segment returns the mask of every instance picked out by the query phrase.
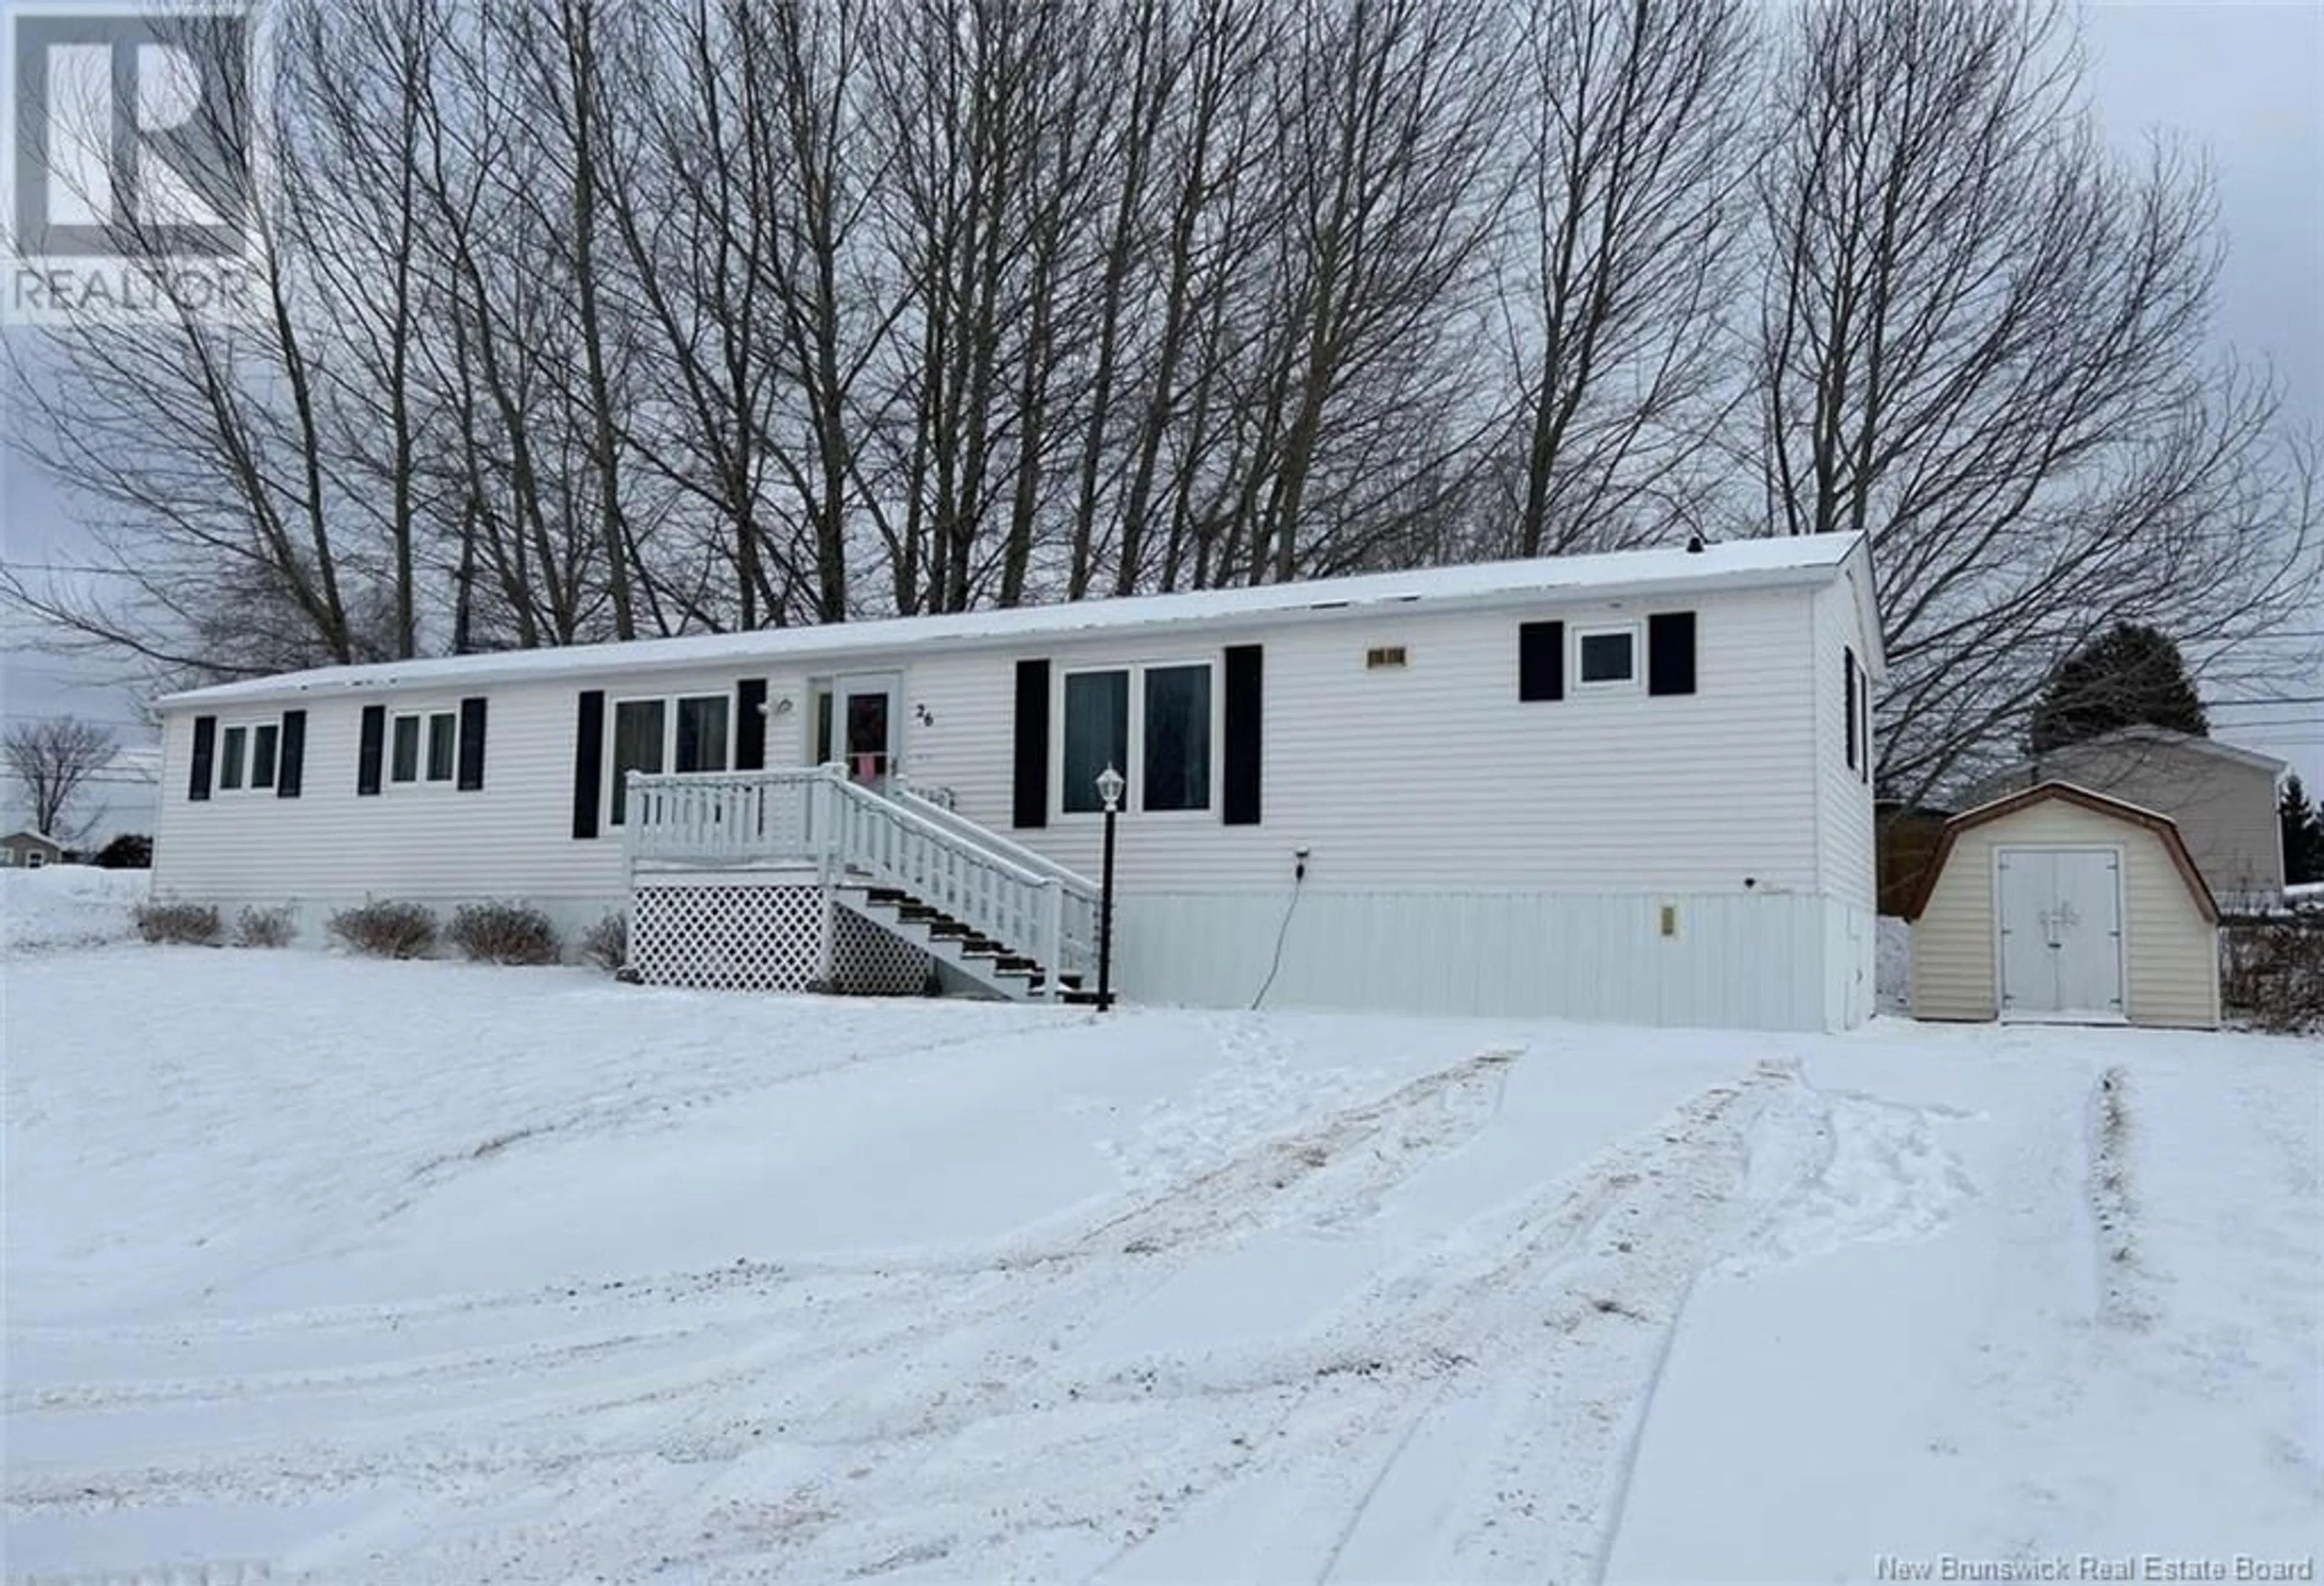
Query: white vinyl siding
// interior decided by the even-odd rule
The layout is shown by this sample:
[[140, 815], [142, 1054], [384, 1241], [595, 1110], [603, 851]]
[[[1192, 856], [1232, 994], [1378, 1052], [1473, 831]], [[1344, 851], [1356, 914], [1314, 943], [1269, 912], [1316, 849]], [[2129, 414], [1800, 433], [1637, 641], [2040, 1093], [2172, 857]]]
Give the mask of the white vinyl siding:
[[[1864, 769], [1877, 763], [1877, 745], [1870, 740], [1868, 705], [1874, 687], [1864, 667], [1868, 650], [1858, 604], [1848, 582], [1858, 573], [1852, 563], [1841, 580], [1819, 591], [1813, 598], [1815, 751], [1818, 770], [1815, 809], [1820, 890], [1838, 901], [1869, 911], [1877, 908], [1874, 790]], [[1858, 767], [1851, 770], [1846, 754], [1851, 715], [1857, 724]], [[1859, 700], [1849, 699], [1847, 654], [1856, 655]]]
[[2211, 1028], [2219, 1019], [2217, 932], [2203, 917], [2161, 838], [2139, 824], [2052, 799], [1961, 831], [1912, 935], [1912, 1011], [1922, 1019], [1984, 1020], [1998, 1016], [1993, 855], [1997, 847], [2060, 846], [2122, 848], [2126, 1016], [2135, 1025]]
[[[1264, 644], [1263, 823], [1226, 827], [1214, 807], [1202, 816], [1124, 817], [1116, 861], [1126, 887], [1280, 890], [1289, 885], [1295, 848], [1310, 847], [1309, 889], [1814, 891], [1814, 733], [1805, 590], [1692, 594], [1698, 618], [1697, 694], [1652, 697], [1637, 687], [1526, 703], [1518, 698], [1518, 624], [1563, 618], [1570, 627], [1628, 620], [1625, 614], [1580, 604], [1467, 613], [1381, 614], [1226, 635], [1197, 632], [1140, 650], [1141, 665], [1217, 660], [1229, 643]], [[951, 790], [959, 812], [1088, 875], [1099, 865], [1102, 822], [1058, 817], [1054, 783], [1048, 827], [1012, 830], [1013, 666], [1023, 654], [1047, 655], [1061, 676], [1119, 665], [1120, 648], [1097, 638], [1041, 650], [956, 655], [914, 669], [907, 695], [933, 719], [906, 742], [907, 775]], [[1403, 646], [1405, 667], [1368, 668], [1370, 650]], [[1065, 732], [1062, 709], [1052, 715], [1053, 762]]]
[[[1665, 602], [1556, 600], [1490, 611], [1370, 610], [1279, 626], [1139, 634], [1133, 649], [1106, 632], [927, 657], [864, 653], [846, 671], [901, 673], [895, 731], [904, 777], [949, 795], [959, 813], [1088, 876], [1099, 870], [1102, 822], [1061, 812], [1069, 678], [1094, 671], [1127, 674], [1130, 804], [1118, 833], [1125, 987], [1137, 997], [1231, 1002], [1252, 995], [1291, 894], [1295, 850], [1309, 850], [1308, 872], [1271, 1006], [1318, 1001], [1353, 1006], [1458, 1006], [1803, 1028], [1851, 1021], [1829, 1002], [1827, 965], [1862, 934], [1833, 912], [1852, 885], [1869, 910], [1869, 843], [1854, 882], [1833, 880], [1819, 844], [1835, 796], [1868, 812], [1869, 791], [1838, 765], [1840, 717], [1825, 712], [1814, 594], [1794, 588], [1691, 591]], [[655, 764], [679, 754], [677, 700], [715, 697], [686, 728], [693, 758], [731, 763], [733, 686], [746, 676], [767, 681], [766, 766], [805, 765], [815, 748], [821, 660], [807, 666], [418, 688], [384, 700], [392, 716], [456, 711], [463, 695], [489, 697], [491, 773], [485, 788], [456, 800], [355, 797], [361, 693], [309, 696], [302, 798], [188, 803], [185, 781], [194, 707], [168, 713], [155, 892], [221, 903], [296, 901], [311, 933], [327, 910], [372, 896], [411, 899], [444, 909], [468, 899], [530, 898], [574, 927], [622, 903], [626, 878], [612, 792], [626, 701], [634, 741], [658, 733]], [[1654, 697], [1640, 686], [1580, 690], [1572, 646], [1582, 631], [1643, 628], [1657, 609], [1696, 613], [1696, 693]], [[1220, 818], [1224, 649], [1251, 642], [1264, 646], [1262, 823], [1228, 826]], [[1011, 828], [1016, 667], [1029, 657], [1052, 666], [1047, 826]], [[604, 693], [599, 837], [572, 838], [577, 695]], [[1519, 699], [1518, 628], [1532, 620], [1566, 623], [1568, 696]], [[1160, 723], [1210, 721], [1200, 751]], [[1144, 757], [1167, 749], [1180, 774], [1148, 778]], [[1208, 802], [1192, 810], [1147, 809], [1196, 788]], [[1403, 666], [1368, 666], [1379, 649], [1401, 650]], [[1658, 934], [1662, 908], [1675, 909], [1676, 936]]]

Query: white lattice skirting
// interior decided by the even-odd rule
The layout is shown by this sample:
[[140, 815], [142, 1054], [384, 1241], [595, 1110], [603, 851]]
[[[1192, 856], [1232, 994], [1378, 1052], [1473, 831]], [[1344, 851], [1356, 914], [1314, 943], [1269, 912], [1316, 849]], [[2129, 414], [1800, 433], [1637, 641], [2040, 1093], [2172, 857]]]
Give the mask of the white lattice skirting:
[[669, 886], [641, 882], [634, 889], [629, 965], [645, 983], [713, 990], [804, 991], [816, 988], [822, 977], [825, 932], [831, 932], [834, 991], [870, 995], [912, 995], [923, 991], [935, 963], [926, 953], [826, 899], [818, 886], [790, 883]]

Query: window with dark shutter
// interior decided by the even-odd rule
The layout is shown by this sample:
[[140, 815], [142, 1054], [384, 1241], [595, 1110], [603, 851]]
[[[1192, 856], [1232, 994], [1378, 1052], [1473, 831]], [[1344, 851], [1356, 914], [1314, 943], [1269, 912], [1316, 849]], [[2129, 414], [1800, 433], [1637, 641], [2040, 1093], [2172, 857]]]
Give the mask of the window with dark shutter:
[[370, 705], [364, 708], [361, 715], [356, 791], [359, 796], [373, 796], [381, 793], [386, 726], [386, 711], [384, 705]]
[[577, 698], [572, 834], [576, 840], [596, 838], [599, 828], [600, 789], [603, 771], [604, 693], [600, 689], [581, 692]]
[[1544, 701], [1563, 699], [1564, 691], [1564, 624], [1561, 620], [1521, 623], [1519, 629], [1519, 693], [1521, 701]]
[[1043, 827], [1047, 824], [1050, 695], [1050, 662], [1045, 659], [1019, 660], [1016, 667], [1012, 766], [1012, 825], [1020, 828]]
[[1860, 707], [1860, 778], [1867, 786], [1872, 783], [1874, 775], [1873, 713], [1870, 696], [1870, 679], [1868, 672], [1860, 670], [1858, 679]]
[[1844, 710], [1847, 765], [1853, 771], [1859, 768], [1860, 754], [1858, 733], [1858, 665], [1852, 648], [1844, 648]]
[[459, 705], [456, 788], [460, 790], [480, 790], [484, 788], [486, 734], [486, 700], [479, 696], [462, 699]]
[[208, 801], [210, 798], [216, 749], [217, 716], [201, 715], [193, 719], [188, 798], [193, 801]]
[[280, 725], [280, 749], [275, 789], [278, 798], [300, 798], [302, 790], [304, 739], [307, 712], [301, 709], [284, 711]]
[[1228, 647], [1224, 651], [1223, 688], [1222, 817], [1223, 824], [1247, 825], [1261, 825], [1263, 802], [1264, 724], [1264, 647], [1255, 644]]
[[1689, 611], [1655, 613], [1648, 618], [1648, 692], [1650, 696], [1692, 695], [1696, 690], [1696, 614]]
[[766, 714], [768, 686], [763, 678], [740, 680], [736, 687], [733, 767], [737, 770], [756, 770], [765, 768]]

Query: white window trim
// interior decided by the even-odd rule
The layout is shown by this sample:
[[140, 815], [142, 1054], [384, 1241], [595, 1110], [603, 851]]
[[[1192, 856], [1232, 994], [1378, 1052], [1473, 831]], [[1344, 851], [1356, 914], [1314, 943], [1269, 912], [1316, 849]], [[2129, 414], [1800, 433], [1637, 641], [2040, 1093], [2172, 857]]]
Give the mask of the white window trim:
[[[248, 796], [274, 797], [281, 777], [282, 750], [280, 715], [219, 722], [216, 729], [214, 761], [211, 775], [212, 796], [230, 798]], [[262, 726], [275, 730], [275, 756], [270, 782], [254, 787], [249, 777], [257, 732]], [[235, 757], [239, 776], [238, 786], [226, 786], [230, 732], [243, 733], [241, 753]]]
[[[1643, 624], [1636, 621], [1572, 624], [1571, 679], [1576, 692], [1597, 693], [1637, 692], [1644, 689]], [[1588, 680], [1583, 676], [1582, 657], [1584, 642], [1589, 638], [1621, 635], [1628, 640], [1630, 665], [1628, 675], [1620, 678]]]
[[[382, 750], [381, 782], [383, 791], [401, 790], [452, 789], [457, 788], [462, 733], [459, 707], [447, 708], [430, 707], [391, 711], [388, 715]], [[449, 715], [454, 723], [450, 774], [440, 779], [429, 778], [429, 724], [433, 717]], [[415, 779], [399, 781], [394, 775], [394, 750], [397, 722], [412, 718], [420, 722]]]
[[[1189, 819], [1213, 822], [1218, 818], [1222, 798], [1223, 705], [1220, 661], [1211, 656], [1085, 663], [1057, 669], [1051, 701], [1052, 737], [1048, 779], [1054, 818], [1064, 823], [1103, 822], [1103, 810], [1066, 810], [1064, 795], [1066, 725], [1065, 705], [1066, 678], [1075, 676], [1120, 672], [1129, 674], [1128, 765], [1117, 767], [1127, 781], [1120, 813], [1161, 821]], [[1143, 808], [1145, 700], [1144, 676], [1148, 671], [1201, 668], [1210, 674], [1209, 772], [1204, 806], [1196, 808], [1148, 812]]]
[[609, 699], [606, 709], [604, 757], [605, 771], [602, 807], [606, 816], [602, 827], [608, 833], [622, 830], [627, 821], [615, 819], [614, 789], [621, 778], [616, 751], [620, 709], [624, 705], [659, 704], [662, 709], [661, 770], [644, 774], [669, 774], [677, 752], [678, 708], [680, 700], [717, 699], [726, 706], [727, 715], [724, 763], [712, 770], [687, 774], [718, 774], [733, 770], [736, 733], [736, 708], [733, 694], [709, 689], [664, 695], [635, 695]]

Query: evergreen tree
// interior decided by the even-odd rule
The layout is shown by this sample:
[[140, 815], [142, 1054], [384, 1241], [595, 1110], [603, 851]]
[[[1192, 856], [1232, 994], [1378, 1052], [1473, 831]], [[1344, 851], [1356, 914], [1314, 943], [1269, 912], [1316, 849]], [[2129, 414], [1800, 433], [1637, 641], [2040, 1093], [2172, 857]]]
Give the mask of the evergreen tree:
[[2120, 623], [2078, 649], [2060, 666], [2033, 712], [2029, 745], [2036, 755], [2135, 724], [2150, 724], [2195, 735], [2208, 736], [2208, 720], [2176, 643], [2158, 629], [2143, 624]]
[[2285, 883], [2295, 884], [2324, 881], [2324, 811], [2311, 807], [2301, 779], [2295, 773], [2287, 779], [2279, 806]]
[[149, 835], [124, 833], [116, 835], [96, 853], [93, 862], [100, 869], [143, 869], [152, 867], [152, 844]]

